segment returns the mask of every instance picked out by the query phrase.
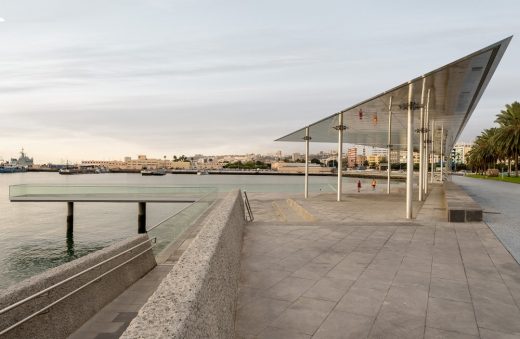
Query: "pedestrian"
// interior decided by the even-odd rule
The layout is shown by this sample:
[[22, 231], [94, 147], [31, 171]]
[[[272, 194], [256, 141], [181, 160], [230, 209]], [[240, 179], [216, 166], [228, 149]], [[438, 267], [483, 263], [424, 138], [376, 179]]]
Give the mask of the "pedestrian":
[[357, 183], [357, 188], [359, 194], [361, 187], [361, 182], [359, 179]]
[[375, 191], [377, 183], [374, 177], [371, 184], [372, 185], [373, 191]]

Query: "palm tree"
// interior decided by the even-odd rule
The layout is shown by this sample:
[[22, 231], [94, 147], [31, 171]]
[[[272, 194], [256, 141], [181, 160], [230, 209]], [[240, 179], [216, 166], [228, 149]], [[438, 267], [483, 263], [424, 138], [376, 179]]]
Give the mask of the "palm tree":
[[520, 150], [520, 103], [515, 101], [511, 104], [506, 105], [506, 109], [501, 111], [501, 113], [497, 115], [495, 122], [500, 124], [495, 137], [496, 147], [504, 151], [504, 153], [509, 160], [514, 159], [515, 163], [515, 173], [518, 178], [518, 166]]
[[483, 131], [480, 136], [477, 137], [471, 150], [468, 154], [468, 161], [469, 165], [477, 171], [483, 172], [492, 166], [495, 167], [496, 163], [499, 158], [499, 152], [496, 146], [495, 139], [498, 129], [496, 128], [491, 128]]

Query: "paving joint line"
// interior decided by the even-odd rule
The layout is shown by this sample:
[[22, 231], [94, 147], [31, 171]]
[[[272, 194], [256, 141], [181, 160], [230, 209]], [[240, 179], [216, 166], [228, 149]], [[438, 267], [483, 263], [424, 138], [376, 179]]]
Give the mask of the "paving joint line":
[[[457, 242], [457, 245], [461, 259], [468, 289], [472, 306], [475, 323], [476, 325], [479, 338], [483, 337], [481, 336], [479, 324], [477, 320], [476, 313], [475, 304], [473, 299], [473, 295], [469, 286], [469, 282], [466, 269], [465, 261], [461, 251], [459, 239], [459, 234], [457, 231], [457, 227], [454, 227], [455, 234]], [[480, 236], [479, 239], [480, 241]]]

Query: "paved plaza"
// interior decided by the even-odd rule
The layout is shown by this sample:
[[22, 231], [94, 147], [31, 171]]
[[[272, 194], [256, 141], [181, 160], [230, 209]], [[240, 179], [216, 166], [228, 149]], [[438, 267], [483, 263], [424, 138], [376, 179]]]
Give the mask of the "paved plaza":
[[247, 224], [244, 237], [236, 329], [238, 338], [493, 338], [520, 338], [520, 266], [496, 238], [485, 223], [444, 223], [444, 209], [441, 188], [436, 186], [423, 206], [414, 201], [416, 218], [411, 222], [404, 219], [404, 196], [399, 191], [389, 196], [382, 193], [346, 194], [343, 202], [336, 202], [333, 194], [322, 194], [306, 200], [296, 196], [289, 200], [276, 196], [249, 194], [257, 222]]

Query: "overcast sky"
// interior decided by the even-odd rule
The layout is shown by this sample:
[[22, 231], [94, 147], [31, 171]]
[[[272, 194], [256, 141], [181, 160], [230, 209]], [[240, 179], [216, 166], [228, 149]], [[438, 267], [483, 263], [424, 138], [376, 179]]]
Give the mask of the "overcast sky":
[[[275, 143], [274, 139], [497, 41], [520, 32], [520, 1], [385, 1], [375, 6], [373, 1], [302, 1], [266, 0], [248, 1], [76, 0], [0, 0], [0, 157], [6, 160], [17, 155], [22, 146], [38, 163], [95, 159], [118, 159], [139, 154], [157, 157], [185, 154], [229, 154], [303, 151], [303, 144]], [[461, 141], [471, 141], [481, 130], [490, 126], [504, 105], [520, 99], [520, 44], [515, 37], [461, 137]], [[315, 145], [310, 151], [332, 149], [333, 145]]]

